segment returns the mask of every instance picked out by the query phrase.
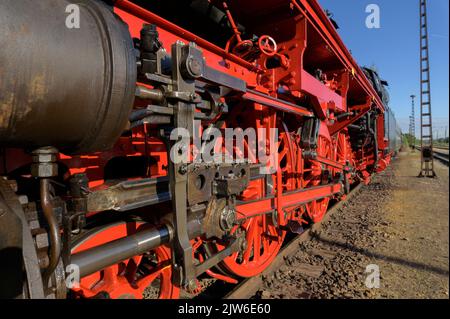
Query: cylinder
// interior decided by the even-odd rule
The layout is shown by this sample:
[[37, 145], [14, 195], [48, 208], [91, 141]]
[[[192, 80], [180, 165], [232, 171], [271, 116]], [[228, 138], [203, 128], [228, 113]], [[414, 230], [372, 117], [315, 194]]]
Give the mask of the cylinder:
[[158, 247], [163, 244], [168, 243], [171, 239], [171, 228], [168, 226], [163, 226], [156, 228], [152, 228], [144, 230], [130, 236], [120, 239], [115, 240], [106, 244], [95, 247], [75, 254], [71, 256], [71, 264], [79, 267], [80, 277], [83, 277], [130, 258], [142, 254]]
[[137, 71], [135, 50], [127, 25], [113, 12], [111, 7], [100, 1], [94, 0], [38, 0], [0, 0], [0, 146], [34, 149], [44, 146], [53, 146], [67, 154], [79, 154], [105, 150], [111, 148], [126, 127], [129, 114], [133, 105]]
[[137, 86], [136, 91], [136, 96], [143, 99], [147, 99], [158, 103], [162, 103], [164, 100], [164, 95], [161, 90], [155, 89], [150, 89], [143, 86]]

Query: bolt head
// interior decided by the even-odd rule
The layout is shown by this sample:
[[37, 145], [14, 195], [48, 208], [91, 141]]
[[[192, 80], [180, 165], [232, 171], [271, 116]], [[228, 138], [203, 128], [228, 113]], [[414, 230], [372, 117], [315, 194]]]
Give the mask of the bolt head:
[[53, 177], [58, 175], [58, 165], [55, 163], [42, 163], [38, 164], [32, 164], [31, 167], [31, 172], [32, 176], [37, 177], [45, 178], [49, 177]]
[[245, 238], [246, 237], [241, 237], [240, 240], [240, 249], [241, 251], [245, 251], [246, 250], [248, 245], [247, 246], [247, 242]]
[[234, 226], [236, 218], [236, 213], [234, 209], [232, 208], [227, 207], [222, 211], [221, 218], [221, 225], [223, 230], [229, 230]]
[[184, 164], [180, 166], [178, 172], [179, 170], [179, 173], [183, 175], [187, 173], [188, 169], [186, 164]]
[[189, 72], [194, 77], [199, 77], [202, 75], [203, 69], [202, 64], [200, 61], [193, 57], [189, 57], [187, 61], [187, 64]]

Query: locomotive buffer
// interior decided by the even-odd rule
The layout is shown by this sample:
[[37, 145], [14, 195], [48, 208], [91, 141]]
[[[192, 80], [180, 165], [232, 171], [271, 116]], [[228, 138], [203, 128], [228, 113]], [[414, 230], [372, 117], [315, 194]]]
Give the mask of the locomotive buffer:
[[434, 170], [432, 124], [431, 101], [430, 69], [429, 56], [429, 48], [427, 24], [427, 17], [426, 0], [420, 0], [420, 80], [421, 94], [420, 98], [421, 110], [421, 169], [418, 177], [427, 177], [434, 178], [436, 175]]

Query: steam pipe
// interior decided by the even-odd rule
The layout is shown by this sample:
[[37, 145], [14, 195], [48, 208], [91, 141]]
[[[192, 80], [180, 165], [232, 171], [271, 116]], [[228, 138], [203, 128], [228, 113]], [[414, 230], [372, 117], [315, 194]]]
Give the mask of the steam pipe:
[[242, 40], [240, 32], [234, 20], [228, 7], [226, 2], [224, 0], [223, 5], [223, 7], [225, 11], [227, 18], [230, 24], [234, 34], [237, 40], [238, 44], [242, 42]]
[[50, 276], [54, 271], [58, 263], [60, 257], [61, 251], [61, 241], [60, 237], [58, 224], [54, 215], [53, 210], [53, 206], [51, 201], [51, 197], [49, 189], [49, 179], [43, 177], [40, 181], [40, 194], [41, 204], [43, 211], [44, 216], [47, 222], [49, 229], [50, 243], [49, 260], [49, 264], [45, 271], [43, 275], [43, 279], [44, 283], [47, 283]]

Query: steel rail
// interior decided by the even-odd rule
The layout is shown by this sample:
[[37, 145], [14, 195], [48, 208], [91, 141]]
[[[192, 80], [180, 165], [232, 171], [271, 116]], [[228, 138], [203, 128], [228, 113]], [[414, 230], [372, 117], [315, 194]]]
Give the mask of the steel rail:
[[[449, 154], [442, 153], [435, 150], [436, 149], [434, 146], [433, 151], [433, 157], [438, 160], [445, 165], [450, 166], [449, 163]], [[416, 149], [420, 151], [422, 149], [418, 146], [414, 146]]]

